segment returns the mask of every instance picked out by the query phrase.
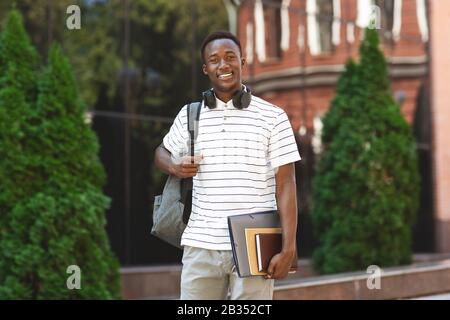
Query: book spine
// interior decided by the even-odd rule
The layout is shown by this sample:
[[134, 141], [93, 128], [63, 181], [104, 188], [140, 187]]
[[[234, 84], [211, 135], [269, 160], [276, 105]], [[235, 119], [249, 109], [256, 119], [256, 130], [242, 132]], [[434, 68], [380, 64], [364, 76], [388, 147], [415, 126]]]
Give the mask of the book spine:
[[258, 264], [258, 271], [261, 272], [263, 271], [262, 261], [261, 257], [261, 253], [260, 238], [258, 233], [256, 236], [256, 249]]

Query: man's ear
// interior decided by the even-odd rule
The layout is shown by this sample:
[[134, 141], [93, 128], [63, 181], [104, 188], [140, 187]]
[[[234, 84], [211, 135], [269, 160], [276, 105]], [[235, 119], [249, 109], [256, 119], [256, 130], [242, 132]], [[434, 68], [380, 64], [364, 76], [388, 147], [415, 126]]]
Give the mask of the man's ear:
[[244, 66], [246, 62], [245, 58], [241, 58], [241, 65]]
[[209, 75], [208, 74], [206, 70], [206, 64], [203, 64], [202, 69], [202, 70], [205, 75]]

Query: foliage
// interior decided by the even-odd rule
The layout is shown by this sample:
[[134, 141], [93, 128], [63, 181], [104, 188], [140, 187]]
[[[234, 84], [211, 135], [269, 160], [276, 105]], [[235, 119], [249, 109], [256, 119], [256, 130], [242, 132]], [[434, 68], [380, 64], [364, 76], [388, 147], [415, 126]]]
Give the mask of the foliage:
[[411, 230], [418, 206], [419, 184], [416, 149], [411, 129], [402, 115], [391, 94], [386, 62], [379, 48], [378, 36], [375, 30], [366, 29], [365, 37], [360, 48], [360, 61], [358, 65], [351, 61], [347, 63], [346, 70], [340, 78], [336, 95], [329, 110], [324, 119], [323, 139], [325, 150], [317, 166], [313, 184], [313, 208], [312, 217], [316, 232], [320, 243], [313, 256], [315, 266], [321, 273], [331, 273], [365, 269], [372, 264], [384, 267], [409, 263], [411, 259]]
[[[105, 211], [109, 205], [109, 199], [101, 193], [105, 181], [105, 175], [98, 157], [98, 144], [96, 136], [85, 120], [86, 107], [80, 100], [70, 65], [58, 46], [54, 46], [49, 53], [48, 63], [42, 73], [39, 67], [37, 55], [25, 31], [20, 14], [15, 9], [10, 13], [0, 40], [0, 121], [0, 177], [2, 184], [0, 195], [0, 299], [104, 299], [117, 298], [119, 294], [119, 266], [110, 249], [105, 229]], [[69, 290], [65, 283], [69, 276], [66, 271], [71, 264], [81, 268], [81, 290]]]

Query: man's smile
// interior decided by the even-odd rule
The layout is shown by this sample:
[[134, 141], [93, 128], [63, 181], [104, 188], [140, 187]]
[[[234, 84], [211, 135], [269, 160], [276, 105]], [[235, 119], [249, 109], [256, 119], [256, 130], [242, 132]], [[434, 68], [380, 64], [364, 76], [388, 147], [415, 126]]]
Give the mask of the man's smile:
[[233, 73], [231, 71], [230, 73], [226, 73], [219, 75], [218, 76], [219, 79], [222, 80], [227, 80], [232, 78]]

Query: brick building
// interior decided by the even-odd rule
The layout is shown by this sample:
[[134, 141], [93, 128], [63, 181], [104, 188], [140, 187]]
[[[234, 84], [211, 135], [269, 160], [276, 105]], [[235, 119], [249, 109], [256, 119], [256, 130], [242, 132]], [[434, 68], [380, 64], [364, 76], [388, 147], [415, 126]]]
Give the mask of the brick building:
[[320, 140], [321, 116], [326, 112], [335, 93], [335, 86], [346, 61], [350, 57], [357, 59], [360, 40], [363, 34], [363, 28], [371, 24], [379, 30], [383, 50], [387, 58], [394, 96], [397, 100], [407, 121], [414, 126], [418, 142], [422, 183], [421, 207], [418, 222], [414, 232], [415, 252], [435, 251], [432, 182], [431, 167], [430, 112], [428, 100], [428, 86], [429, 54], [428, 1], [422, 0], [226, 0], [232, 31], [236, 32], [241, 42], [247, 65], [244, 71], [244, 80], [257, 95], [285, 109], [290, 119], [298, 140], [303, 159], [297, 166], [299, 190], [300, 223], [299, 227], [304, 254], [308, 255], [314, 245], [308, 215], [310, 204], [310, 192], [315, 154], [320, 151]]
[[237, 33], [242, 42], [248, 64], [243, 76], [255, 93], [285, 108], [290, 117], [294, 130], [298, 131], [303, 125], [308, 130], [313, 130], [313, 120], [327, 110], [334, 93], [336, 81], [343, 69], [345, 61], [350, 57], [357, 58], [359, 43], [364, 27], [370, 23], [371, 3], [379, 4], [381, 18], [380, 33], [383, 38], [383, 49], [388, 59], [394, 94], [402, 101], [402, 109], [409, 123], [413, 120], [418, 90], [426, 77], [428, 64], [427, 53], [428, 32], [424, 0], [386, 0], [382, 1], [364, 0], [274, 0], [270, 1], [256, 0], [243, 1], [240, 7]]
[[448, 134], [450, 125], [450, 93], [449, 89], [450, 77], [450, 35], [447, 31], [450, 27], [450, 1], [431, 0], [430, 3], [430, 68], [431, 74], [430, 78], [431, 88], [430, 93], [432, 105], [432, 145], [433, 155], [432, 160], [433, 166], [433, 186], [435, 190], [433, 201], [435, 207], [434, 220], [434, 224], [436, 236], [436, 250], [439, 252], [450, 252], [450, 147], [450, 135]]

